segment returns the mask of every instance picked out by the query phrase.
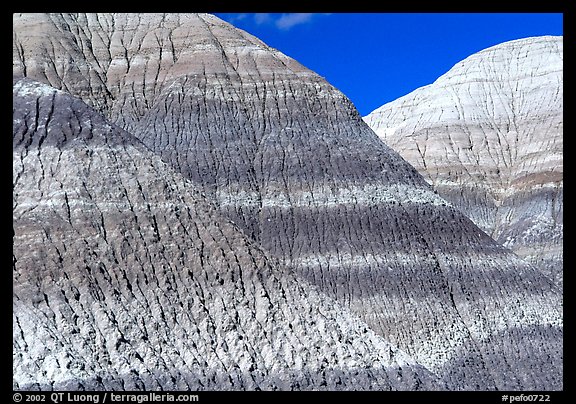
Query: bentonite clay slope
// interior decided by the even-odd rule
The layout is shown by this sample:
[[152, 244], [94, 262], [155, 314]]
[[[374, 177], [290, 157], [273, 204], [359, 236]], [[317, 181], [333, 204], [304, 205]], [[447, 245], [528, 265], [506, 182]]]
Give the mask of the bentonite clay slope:
[[84, 103], [46, 85], [25, 79], [14, 83], [14, 186], [13, 209], [14, 231], [13, 381], [15, 389], [199, 390], [204, 389], [368, 389], [388, 390], [439, 389], [434, 376], [322, 295], [275, 266], [186, 181], [130, 135], [111, 124]]
[[414, 168], [383, 143], [363, 121], [349, 100], [317, 75], [253, 37], [210, 15], [14, 15], [14, 76], [30, 76], [77, 95], [106, 114], [110, 120], [133, 133], [192, 182], [201, 186], [221, 210], [269, 253], [362, 318], [372, 329], [442, 378], [450, 389], [562, 389], [561, 293], [546, 277], [505, 250], [437, 195]]
[[561, 285], [563, 262], [563, 37], [544, 36], [511, 41], [481, 51], [460, 62], [435, 82], [383, 106], [364, 119], [382, 139], [418, 169], [443, 197], [453, 203], [492, 237], [545, 272]]

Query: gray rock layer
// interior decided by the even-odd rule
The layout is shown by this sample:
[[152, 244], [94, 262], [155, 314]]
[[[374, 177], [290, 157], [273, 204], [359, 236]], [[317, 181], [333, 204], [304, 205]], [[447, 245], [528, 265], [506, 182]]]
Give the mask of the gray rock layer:
[[197, 390], [212, 389], [313, 390], [366, 389], [389, 390], [437, 389], [443, 387], [436, 377], [323, 295], [273, 263], [237, 227], [226, 221], [195, 187], [154, 155], [130, 134], [114, 126], [81, 101], [45, 85], [26, 79], [14, 83], [14, 250], [13, 265], [14, 287], [13, 304], [14, 389], [103, 390]]
[[496, 240], [543, 271], [562, 286], [563, 264], [563, 37], [546, 36], [510, 41], [481, 51], [460, 62], [435, 82], [383, 106], [364, 119], [379, 136], [419, 170], [441, 196], [450, 201]]
[[31, 77], [82, 98], [116, 124], [138, 137], [145, 145], [206, 193], [219, 209], [270, 255], [366, 322], [371, 329], [441, 378], [449, 389], [562, 389], [561, 291], [535, 269], [508, 252], [435, 193], [414, 168], [378, 139], [364, 122], [348, 99], [317, 75], [253, 37], [210, 15], [106, 15], [14, 15], [14, 75]]

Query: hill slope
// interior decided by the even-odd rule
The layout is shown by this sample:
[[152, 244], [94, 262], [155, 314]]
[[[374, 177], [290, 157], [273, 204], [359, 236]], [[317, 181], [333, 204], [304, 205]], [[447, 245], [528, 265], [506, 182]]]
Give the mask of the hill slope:
[[383, 106], [367, 116], [365, 120], [383, 140], [417, 168], [442, 196], [454, 204], [492, 237], [543, 271], [562, 286], [563, 262], [563, 38], [547, 36], [510, 41], [479, 52], [460, 62], [435, 82]]
[[273, 263], [234, 226], [222, 217], [195, 187], [146, 149], [136, 138], [106, 121], [102, 116], [77, 99], [44, 84], [25, 79], [14, 84], [14, 183], [13, 206], [14, 240], [13, 273], [13, 379], [14, 389], [101, 390], [307, 389], [369, 389], [388, 390], [437, 389], [443, 385], [432, 374], [311, 287], [295, 279], [292, 274]]
[[216, 206], [271, 256], [364, 320], [374, 331], [440, 377], [449, 389], [558, 389], [562, 387], [561, 293], [547, 278], [497, 244], [458, 211], [437, 196], [416, 170], [380, 140], [363, 121], [348, 99], [319, 76], [246, 33], [210, 15], [175, 15], [68, 14], [43, 16], [19, 15], [14, 16], [14, 75], [34, 78], [76, 95], [106, 115], [108, 119], [138, 137], [148, 147], [203, 191]]

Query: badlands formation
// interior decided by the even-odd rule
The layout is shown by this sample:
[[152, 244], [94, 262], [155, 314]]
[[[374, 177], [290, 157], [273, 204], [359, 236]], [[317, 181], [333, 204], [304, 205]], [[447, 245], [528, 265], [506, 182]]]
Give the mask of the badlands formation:
[[490, 238], [455, 207], [441, 198], [413, 167], [380, 140], [359, 115], [349, 100], [321, 77], [256, 38], [209, 14], [14, 14], [13, 27], [14, 127], [13, 137], [14, 165], [14, 328], [14, 388], [51, 389], [78, 386], [103, 389], [235, 389], [562, 390], [562, 294], [547, 276]]
[[510, 41], [484, 50], [463, 60], [433, 83], [385, 105], [368, 115], [365, 120], [384, 142], [397, 151], [420, 172], [441, 196], [453, 204], [496, 240], [541, 270], [561, 286], [563, 282], [563, 37], [543, 36]]

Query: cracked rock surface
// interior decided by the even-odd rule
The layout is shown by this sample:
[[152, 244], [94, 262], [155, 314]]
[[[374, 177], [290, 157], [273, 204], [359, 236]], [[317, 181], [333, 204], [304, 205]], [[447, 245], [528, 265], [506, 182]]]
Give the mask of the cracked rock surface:
[[545, 36], [510, 41], [481, 51], [463, 60], [433, 83], [385, 105], [368, 115], [365, 120], [378, 135], [415, 167], [434, 187], [440, 195], [455, 205], [492, 237], [541, 270], [562, 287], [563, 254], [563, 37]]
[[[321, 292], [319, 299], [330, 299], [335, 311], [350, 312], [361, 319], [371, 332], [402, 351], [439, 379], [438, 388], [461, 389], [553, 390], [562, 388], [562, 293], [546, 276], [499, 245], [435, 192], [412, 166], [386, 145], [366, 125], [348, 99], [319, 76], [250, 35], [210, 15], [154, 14], [70, 14], [14, 15], [14, 78], [29, 77], [80, 98], [106, 117], [108, 121], [138, 138], [151, 156], [158, 156], [193, 187], [198, 187], [209, 201], [271, 260], [279, 262], [297, 283]], [[169, 258], [172, 270], [187, 271], [186, 263]], [[160, 250], [171, 238], [164, 236], [153, 243]], [[114, 181], [114, 176], [105, 176], [98, 181]], [[408, 383], [399, 388], [412, 389], [416, 385]], [[134, 180], [127, 189], [139, 188]], [[32, 254], [30, 247], [23, 254]]]
[[83, 102], [44, 84], [25, 79], [14, 84], [14, 260], [14, 329], [14, 389], [121, 390], [276, 389], [329, 389], [428, 390], [443, 387], [434, 375], [314, 289], [274, 263], [235, 226], [219, 214], [195, 187], [153, 154], [134, 137], [109, 122]]

